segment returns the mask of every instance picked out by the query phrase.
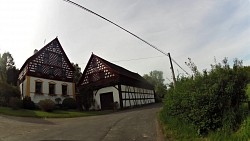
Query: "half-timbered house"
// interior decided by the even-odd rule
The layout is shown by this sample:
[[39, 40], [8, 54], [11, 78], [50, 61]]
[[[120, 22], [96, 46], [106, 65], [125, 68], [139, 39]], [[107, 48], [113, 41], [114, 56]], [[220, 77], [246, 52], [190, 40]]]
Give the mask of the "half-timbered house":
[[75, 84], [73, 81], [73, 76], [74, 68], [70, 62], [57, 38], [56, 38], [53, 40], [38, 51], [39, 50], [35, 50], [33, 55], [27, 59], [23, 65], [20, 70], [18, 80], [19, 78], [19, 84], [22, 97], [28, 96], [32, 98], [30, 99], [36, 103], [37, 103], [41, 100], [46, 99], [50, 99], [54, 100], [57, 98], [61, 98], [61, 100], [67, 97], [75, 97]]
[[78, 101], [82, 102], [85, 107], [91, 107], [97, 109], [113, 109], [115, 104], [119, 109], [120, 108], [132, 107], [151, 103], [155, 103], [155, 98], [154, 87], [150, 84], [142, 77], [138, 74], [116, 65], [101, 58], [96, 55], [92, 54], [89, 60], [80, 80], [78, 86], [81, 95], [77, 96]]

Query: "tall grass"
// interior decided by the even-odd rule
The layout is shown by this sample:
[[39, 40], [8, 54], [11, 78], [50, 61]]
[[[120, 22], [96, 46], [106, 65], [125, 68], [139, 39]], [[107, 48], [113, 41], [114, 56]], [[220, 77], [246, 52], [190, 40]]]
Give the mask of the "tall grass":
[[[210, 132], [207, 136], [203, 137], [199, 136], [197, 133], [197, 131], [193, 125], [189, 123], [185, 123], [181, 120], [177, 119], [176, 117], [172, 117], [165, 114], [166, 112], [161, 111], [158, 115], [159, 118], [163, 128], [166, 141], [167, 140], [193, 140], [197, 141], [201, 140], [212, 141], [249, 141], [250, 139], [250, 114], [249, 110], [246, 118], [241, 125], [239, 129], [235, 132], [229, 132], [224, 129], [219, 129], [214, 132]], [[248, 84], [247, 87], [246, 93], [248, 96], [249, 101], [250, 99], [250, 84]], [[248, 104], [244, 102], [243, 107], [244, 110], [248, 110]], [[164, 110], [164, 109], [165, 108], [161, 109]]]
[[208, 141], [249, 141], [250, 139], [250, 115], [249, 113], [247, 117], [236, 132], [230, 133], [223, 129], [218, 130], [214, 132], [210, 132], [207, 136], [203, 137], [199, 136], [196, 129], [192, 124], [183, 122], [182, 120], [177, 119], [177, 118], [165, 115], [164, 114], [163, 112], [159, 112], [158, 116], [162, 125], [165, 137], [165, 140], [175, 140], [186, 141], [190, 140], [201, 141], [205, 140]]
[[186, 141], [193, 140], [202, 140], [202, 138], [197, 134], [197, 130], [195, 128], [192, 124], [185, 122], [182, 120], [180, 120], [175, 117], [169, 116], [164, 113], [166, 112], [161, 112], [158, 114], [158, 118], [159, 118], [164, 131], [165, 140], [181, 140], [183, 141], [188, 140]]
[[250, 138], [250, 115], [248, 115], [248, 117], [242, 124], [239, 130], [233, 133], [229, 133], [221, 131], [214, 132], [209, 134], [208, 139], [212, 141], [225, 141], [223, 140], [230, 141], [248, 141]]
[[248, 97], [248, 100], [250, 100], [250, 84], [248, 84], [247, 87], [246, 93]]

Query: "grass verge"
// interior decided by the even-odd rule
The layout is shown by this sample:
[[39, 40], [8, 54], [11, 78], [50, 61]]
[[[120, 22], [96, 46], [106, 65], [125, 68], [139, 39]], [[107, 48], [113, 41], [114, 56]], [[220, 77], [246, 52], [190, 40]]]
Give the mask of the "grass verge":
[[182, 121], [176, 118], [169, 116], [165, 115], [165, 113], [161, 111], [160, 113], [159, 111], [158, 117], [160, 121], [160, 123], [162, 127], [165, 138], [165, 140], [181, 140], [183, 141], [188, 140], [186, 141], [193, 140], [201, 140], [201, 137], [197, 135], [196, 131], [193, 125], [190, 124]]
[[220, 132], [219, 131], [215, 132], [212, 133], [208, 135], [208, 139], [212, 141], [221, 141], [225, 140], [230, 141], [248, 141], [250, 138], [250, 115], [248, 115], [247, 119], [243, 122], [239, 130], [231, 134], [230, 133]]
[[195, 129], [192, 125], [188, 123], [184, 123], [184, 122], [173, 117], [166, 116], [165, 117], [161, 111], [158, 115], [159, 120], [160, 118], [160, 123], [162, 127], [165, 138], [165, 140], [170, 140], [170, 141], [174, 140], [189, 141], [187, 140], [204, 141], [202, 140], [209, 141], [225, 141], [223, 140], [232, 141], [249, 141], [250, 137], [250, 113], [247, 118], [242, 124], [239, 130], [233, 133], [228, 133], [224, 131], [218, 131], [209, 133], [209, 135], [205, 137], [202, 137], [198, 135]]
[[12, 116], [27, 117], [45, 118], [68, 118], [79, 117], [90, 116], [101, 115], [110, 113], [110, 111], [90, 111], [86, 112], [74, 111], [68, 111], [56, 110], [52, 112], [46, 112], [38, 110], [28, 110], [24, 109], [14, 110], [10, 108], [6, 107], [0, 107], [0, 114], [8, 115]]

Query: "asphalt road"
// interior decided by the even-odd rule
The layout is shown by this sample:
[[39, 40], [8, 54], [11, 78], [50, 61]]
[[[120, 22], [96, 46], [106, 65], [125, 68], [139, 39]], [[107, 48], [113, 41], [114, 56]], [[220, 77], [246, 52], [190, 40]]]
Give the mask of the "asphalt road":
[[121, 111], [106, 115], [86, 117], [77, 118], [51, 119], [45, 119], [27, 118], [6, 116], [0, 115], [0, 141], [63, 141], [162, 141], [162, 134], [161, 134], [157, 123], [156, 116], [157, 111], [159, 111], [161, 106], [160, 104], [154, 104], [138, 108]]

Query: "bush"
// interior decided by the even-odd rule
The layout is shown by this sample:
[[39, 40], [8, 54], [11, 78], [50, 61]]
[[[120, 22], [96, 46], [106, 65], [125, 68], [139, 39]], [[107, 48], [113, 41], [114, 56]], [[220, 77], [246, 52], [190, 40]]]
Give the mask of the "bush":
[[58, 98], [55, 99], [55, 100], [57, 103], [58, 106], [62, 100], [62, 99], [58, 97]]
[[13, 98], [10, 98], [9, 106], [13, 109], [16, 110], [22, 108], [22, 100], [20, 100], [20, 99], [16, 97], [11, 97]]
[[40, 100], [38, 104], [41, 110], [48, 112], [52, 112], [55, 108], [55, 104], [52, 100], [48, 99], [44, 99], [46, 100]]
[[35, 103], [33, 102], [29, 96], [25, 96], [23, 99], [23, 108], [26, 109], [32, 110], [36, 109]]
[[[244, 71], [240, 61], [235, 60], [233, 68], [229, 66], [225, 58], [222, 65], [220, 64], [213, 65], [210, 72], [204, 71], [202, 73], [198, 72], [196, 66], [190, 66], [194, 73], [194, 77], [183, 77], [178, 79], [175, 88], [170, 88], [167, 95], [165, 99], [165, 105], [162, 112], [166, 114], [165, 115], [177, 118], [186, 122], [190, 123], [196, 127], [197, 133], [201, 135], [205, 135], [212, 131], [216, 131], [217, 129], [224, 130], [227, 132], [232, 132], [238, 129], [245, 117], [244, 109], [242, 111], [242, 103], [246, 101], [247, 97], [245, 93], [245, 90], [247, 82], [247, 76], [245, 71]], [[195, 64], [189, 63], [193, 65]]]
[[70, 109], [76, 109], [77, 105], [76, 100], [72, 98], [65, 98], [62, 103], [63, 108]]
[[18, 87], [14, 86], [12, 86], [8, 84], [5, 82], [0, 82], [0, 106], [8, 106], [8, 104], [10, 100], [11, 97], [15, 97], [20, 98], [20, 93]]

